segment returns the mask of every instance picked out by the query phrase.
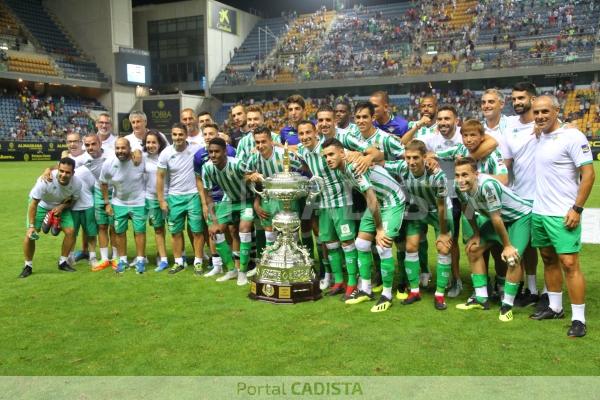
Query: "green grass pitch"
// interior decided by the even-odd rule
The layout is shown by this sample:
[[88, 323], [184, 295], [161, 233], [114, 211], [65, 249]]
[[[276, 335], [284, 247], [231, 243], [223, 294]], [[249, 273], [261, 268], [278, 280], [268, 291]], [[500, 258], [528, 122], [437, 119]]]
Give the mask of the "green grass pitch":
[[[16, 279], [22, 268], [22, 243], [28, 193], [46, 163], [0, 163], [1, 281], [0, 302], [0, 374], [5, 375], [453, 375], [596, 375], [600, 369], [600, 274], [599, 270], [600, 246], [585, 245], [581, 256], [582, 266], [587, 278], [587, 302], [588, 336], [580, 340], [570, 340], [565, 336], [570, 319], [540, 322], [528, 320], [529, 310], [517, 309], [513, 323], [504, 324], [497, 320], [497, 305], [490, 312], [462, 312], [455, 309], [456, 303], [464, 301], [472, 289], [467, 288], [459, 299], [450, 299], [448, 311], [440, 312], [433, 309], [433, 293], [426, 293], [422, 302], [403, 307], [397, 300], [387, 313], [375, 314], [369, 312], [370, 304], [347, 306], [334, 297], [288, 307], [250, 301], [247, 297], [248, 288], [239, 288], [233, 281], [221, 284], [209, 279], [194, 276], [189, 270], [175, 276], [149, 271], [141, 277], [130, 271], [119, 277], [109, 270], [91, 274], [86, 262], [77, 263], [77, 274], [60, 273], [55, 266], [61, 238], [42, 235], [34, 261], [34, 274], [26, 280]], [[587, 207], [600, 207], [600, 184], [596, 183]], [[470, 283], [465, 256], [460, 259], [464, 283]], [[154, 254], [154, 238], [148, 235], [148, 254]], [[565, 308], [570, 318], [568, 299], [565, 293]], [[600, 164], [596, 163], [596, 171], [600, 174]]]

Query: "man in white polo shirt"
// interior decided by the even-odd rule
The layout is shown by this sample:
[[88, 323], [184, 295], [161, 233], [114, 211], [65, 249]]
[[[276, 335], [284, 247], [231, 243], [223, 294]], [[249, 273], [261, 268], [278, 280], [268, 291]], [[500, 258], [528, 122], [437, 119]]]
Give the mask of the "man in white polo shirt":
[[[145, 271], [146, 220], [145, 197], [145, 181], [144, 177], [145, 165], [143, 161], [140, 165], [135, 165], [132, 160], [132, 151], [128, 140], [124, 138], [118, 138], [115, 144], [115, 151], [116, 157], [107, 160], [103, 165], [100, 177], [102, 194], [106, 213], [110, 216], [114, 216], [114, 226], [117, 237], [117, 249], [119, 256], [119, 260], [116, 271], [118, 274], [124, 272], [127, 266], [126, 235], [128, 220], [132, 219], [135, 238], [137, 256], [135, 266], [136, 272], [140, 274]], [[112, 200], [109, 196], [109, 185], [113, 186]]]
[[585, 304], [585, 279], [580, 269], [579, 254], [581, 247], [581, 213], [593, 186], [595, 177], [592, 154], [587, 138], [578, 129], [563, 127], [558, 119], [560, 108], [558, 100], [553, 96], [540, 96], [533, 102], [533, 112], [536, 126], [541, 132], [535, 155], [536, 171], [536, 190], [533, 206], [532, 229], [532, 246], [539, 248], [543, 260], [550, 307], [532, 314], [530, 318], [538, 320], [564, 318], [562, 303], [562, 284], [564, 271], [572, 309], [572, 324], [566, 335], [570, 337], [582, 337], [586, 335]]
[[[175, 123], [172, 128], [171, 133], [173, 140], [173, 145], [167, 146], [159, 156], [157, 168], [157, 196], [161, 209], [168, 214], [167, 220], [172, 237], [172, 244], [175, 263], [168, 273], [173, 274], [180, 272], [185, 268], [182, 255], [184, 245], [183, 233], [186, 221], [192, 233], [194, 252], [195, 252], [194, 267], [196, 273], [201, 275], [202, 269], [204, 242], [204, 223], [200, 198], [196, 184], [196, 178], [193, 161], [195, 153], [202, 148], [199, 144], [187, 143], [187, 127], [181, 123]], [[164, 186], [167, 181], [168, 197], [165, 200]]]

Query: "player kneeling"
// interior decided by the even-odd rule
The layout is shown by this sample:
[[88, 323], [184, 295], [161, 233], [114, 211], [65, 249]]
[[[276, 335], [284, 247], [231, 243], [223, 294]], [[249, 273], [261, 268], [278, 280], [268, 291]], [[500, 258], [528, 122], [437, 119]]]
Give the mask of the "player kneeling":
[[530, 240], [531, 212], [532, 208], [530, 202], [521, 198], [508, 188], [492, 177], [478, 172], [476, 160], [468, 157], [456, 161], [455, 172], [455, 182], [459, 199], [463, 208], [463, 212], [475, 233], [467, 240], [466, 249], [470, 264], [475, 295], [468, 300], [466, 304], [458, 304], [457, 308], [463, 310], [481, 309], [485, 310], [489, 309], [486, 272], [483, 253], [497, 241], [503, 246], [501, 256], [508, 266], [506, 285], [499, 317], [501, 321], [507, 322], [513, 319], [512, 308], [522, 275], [520, 260]]

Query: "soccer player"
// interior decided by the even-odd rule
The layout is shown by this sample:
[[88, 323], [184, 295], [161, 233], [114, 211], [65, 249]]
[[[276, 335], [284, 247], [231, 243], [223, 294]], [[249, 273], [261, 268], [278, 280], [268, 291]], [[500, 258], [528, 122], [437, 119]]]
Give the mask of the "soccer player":
[[[371, 95], [369, 100], [374, 106], [374, 112], [373, 117], [375, 118], [374, 125], [378, 128], [386, 132], [396, 136], [401, 137], [408, 131], [408, 122], [400, 116], [394, 116], [390, 109], [388, 92], [382, 91], [376, 91]], [[359, 123], [355, 120], [357, 124]]]
[[360, 139], [369, 147], [373, 146], [383, 153], [385, 160], [396, 160], [402, 158], [404, 154], [404, 147], [399, 140], [396, 140], [393, 136], [374, 125], [375, 107], [371, 102], [361, 102], [355, 105], [354, 114], [354, 120], [358, 127], [360, 134]]
[[335, 117], [336, 127], [339, 132], [352, 132], [358, 135], [358, 129], [355, 123], [351, 122], [352, 112], [352, 108], [348, 100], [342, 99], [338, 99], [335, 103], [334, 109], [335, 113]]
[[[127, 267], [127, 252], [125, 238], [129, 219], [132, 218], [136, 249], [136, 261], [135, 265], [136, 273], [141, 274], [145, 271], [146, 220], [145, 197], [144, 162], [138, 165], [133, 164], [130, 142], [125, 138], [118, 138], [115, 144], [115, 151], [116, 157], [108, 160], [103, 164], [100, 180], [102, 193], [106, 214], [114, 217], [114, 225], [117, 238], [117, 250], [119, 257], [116, 273], [123, 273]], [[109, 185], [113, 186], [112, 200], [109, 196]]]
[[[247, 129], [249, 130], [239, 141], [236, 148], [236, 157], [243, 161], [247, 159], [251, 154], [256, 152], [256, 146], [252, 132], [256, 129], [264, 126], [264, 117], [261, 109], [258, 105], [253, 105], [246, 108]], [[279, 143], [279, 137], [276, 133], [272, 132], [271, 134], [273, 141]]]
[[467, 239], [465, 248], [469, 261], [475, 293], [467, 302], [456, 306], [460, 310], [489, 310], [487, 278], [483, 253], [496, 242], [503, 246], [501, 256], [508, 266], [504, 295], [499, 317], [501, 321], [507, 322], [513, 319], [512, 308], [522, 274], [520, 264], [520, 260], [530, 239], [531, 225], [531, 203], [521, 198], [510, 189], [491, 176], [479, 173], [476, 161], [469, 156], [456, 161], [455, 184], [463, 212], [472, 228], [473, 235]]
[[101, 141], [101, 146], [103, 153], [107, 156], [114, 156], [114, 151], [116, 136], [112, 134], [112, 125], [111, 118], [110, 114], [106, 113], [101, 113], [98, 117], [95, 124], [96, 125], [97, 133]]
[[305, 111], [305, 99], [300, 95], [299, 94], [289, 96], [286, 100], [286, 108], [288, 121], [288, 125], [284, 126], [280, 131], [280, 139], [282, 144], [288, 143], [290, 150], [295, 150], [300, 141], [298, 135], [298, 123], [306, 118]]
[[234, 148], [237, 148], [239, 142], [242, 138], [248, 134], [250, 130], [247, 125], [247, 112], [245, 106], [241, 104], [237, 104], [232, 107], [230, 111], [231, 119], [233, 126], [229, 134], [230, 141]]
[[[160, 154], [168, 145], [161, 136], [156, 131], [150, 130], [146, 136], [144, 149], [145, 171], [146, 180], [145, 193], [145, 202], [146, 212], [150, 224], [154, 229], [156, 246], [159, 257], [157, 261], [155, 271], [160, 272], [169, 267], [166, 248], [165, 231], [165, 216], [158, 200], [156, 185], [159, 157]], [[167, 181], [163, 185], [164, 196], [167, 197], [168, 193]]]
[[193, 109], [189, 108], [186, 108], [181, 111], [180, 116], [180, 122], [186, 126], [187, 132], [188, 135], [186, 139], [188, 143], [193, 143], [197, 144], [201, 146], [205, 146], [204, 139], [200, 127], [199, 129], [198, 119]]
[[96, 239], [98, 232], [97, 224], [95, 219], [94, 196], [94, 188], [96, 184], [96, 178], [89, 169], [84, 164], [75, 169], [75, 173], [77, 177], [81, 182], [81, 189], [79, 199], [72, 205], [71, 212], [73, 221], [75, 237], [77, 237], [80, 227], [85, 235], [87, 247], [83, 247], [92, 268], [97, 264], [96, 253]]
[[535, 154], [536, 190], [533, 205], [532, 230], [532, 246], [540, 249], [549, 299], [549, 307], [533, 314], [531, 318], [536, 320], [562, 318], [564, 314], [562, 304], [562, 269], [564, 272], [572, 308], [572, 325], [566, 334], [570, 337], [581, 337], [586, 335], [585, 302], [585, 279], [580, 269], [579, 254], [581, 247], [581, 214], [594, 184], [595, 175], [592, 163], [592, 153], [586, 138], [579, 130], [561, 126], [558, 116], [560, 109], [558, 101], [554, 96], [540, 96], [533, 102], [533, 111], [536, 127], [541, 133]]
[[298, 154], [308, 167], [311, 173], [324, 179], [325, 183], [317, 205], [318, 209], [319, 230], [318, 239], [326, 246], [334, 283], [327, 294], [334, 295], [345, 293], [345, 289], [342, 265], [342, 250], [339, 245], [341, 241], [347, 269], [356, 271], [357, 266], [356, 251], [354, 240], [356, 236], [355, 221], [350, 214], [352, 203], [351, 192], [343, 180], [327, 167], [325, 159], [321, 153], [324, 140], [318, 134], [313, 121], [303, 120], [298, 123], [298, 132], [301, 143], [298, 147]]
[[417, 139], [421, 140], [426, 136], [435, 134], [437, 130], [437, 119], [436, 119], [438, 110], [437, 97], [434, 95], [430, 95], [420, 98], [419, 102], [420, 118], [418, 121], [410, 121], [408, 124], [408, 131], [402, 137], [402, 143], [405, 145], [413, 139]]
[[[186, 142], [187, 134], [185, 125], [176, 122], [172, 127], [171, 132], [173, 144], [165, 148], [158, 157], [156, 191], [161, 210], [168, 215], [167, 220], [170, 233], [171, 231], [174, 263], [168, 274], [175, 274], [185, 269], [183, 258], [183, 250], [184, 246], [183, 231], [187, 222], [192, 233], [194, 253], [194, 270], [196, 274], [202, 274], [204, 243], [203, 229], [204, 225], [201, 203], [197, 189], [193, 162], [195, 153], [201, 149], [200, 145]], [[165, 185], [168, 189], [168, 198], [164, 192]]]
[[406, 251], [404, 265], [410, 286], [410, 294], [401, 304], [408, 305], [420, 300], [420, 272], [419, 248], [422, 237], [426, 232], [427, 224], [435, 229], [436, 245], [438, 254], [436, 270], [437, 274], [434, 307], [439, 310], [443, 310], [447, 308], [444, 295], [451, 271], [451, 259], [450, 252], [452, 245], [452, 234], [453, 224], [448, 204], [448, 185], [445, 173], [440, 168], [435, 172], [431, 172], [426, 169], [425, 158], [427, 151], [425, 144], [419, 140], [413, 140], [406, 145], [405, 152], [405, 160], [386, 162], [384, 168], [403, 183], [409, 195], [409, 213], [411, 218], [405, 221], [406, 225]]
[[[273, 141], [270, 130], [265, 127], [260, 127], [252, 131], [256, 145], [257, 153], [251, 154], [246, 164], [246, 168], [247, 172], [246, 179], [251, 182], [258, 183], [273, 175], [284, 171], [284, 149], [280, 147], [275, 147]], [[274, 199], [263, 199], [258, 195], [254, 200], [254, 209], [259, 217], [261, 223], [265, 230], [266, 240], [266, 245], [273, 245], [278, 234], [272, 230], [272, 218], [278, 212], [283, 210], [281, 201]], [[294, 171], [298, 172], [302, 167], [302, 163], [294, 153], [289, 153], [290, 171]], [[294, 201], [292, 204], [292, 211], [299, 211], [298, 202]]]
[[371, 312], [384, 312], [392, 305], [392, 288], [394, 276], [394, 260], [392, 254], [393, 239], [397, 236], [403, 219], [405, 198], [401, 186], [382, 166], [373, 166], [361, 175], [355, 172], [352, 163], [346, 162], [344, 148], [341, 142], [336, 139], [327, 139], [323, 144], [323, 151], [328, 167], [332, 170], [346, 182], [361, 191], [365, 197], [367, 204], [367, 210], [361, 219], [359, 230], [355, 243], [359, 258], [358, 264], [361, 280], [361, 290], [356, 289], [356, 265], [347, 264], [348, 276], [348, 287], [351, 292], [346, 292], [345, 300], [347, 304], [355, 304], [374, 299], [371, 290], [371, 271], [372, 263], [371, 244], [375, 242], [381, 261], [381, 272], [383, 283], [383, 290], [380, 298], [376, 305], [371, 308]]
[[[205, 219], [209, 220], [209, 232], [215, 241], [217, 249], [228, 272], [216, 281], [223, 282], [237, 277], [237, 284], [241, 286], [248, 283], [246, 274], [248, 266], [251, 246], [251, 232], [253, 227], [254, 217], [252, 205], [244, 180], [246, 171], [244, 163], [239, 159], [226, 156], [226, 142], [219, 137], [209, 141], [208, 150], [210, 161], [203, 165], [201, 180], [197, 177], [196, 181], [202, 197], [202, 203], [205, 215]], [[225, 236], [227, 225], [239, 224], [240, 254], [240, 269], [239, 274], [235, 267], [230, 246], [227, 242]], [[215, 203], [206, 189], [217, 185], [223, 189], [225, 195], [222, 200]]]
[[[222, 273], [223, 264], [220, 255], [219, 255], [214, 241], [210, 236], [206, 230], [205, 233], [205, 242], [208, 241], [210, 250], [212, 255], [212, 269], [203, 276], [210, 277]], [[202, 167], [209, 159], [208, 151], [206, 147], [202, 147], [194, 156], [194, 169], [197, 179], [202, 176]], [[212, 123], [206, 123], [203, 127], [204, 142], [208, 143], [219, 136], [217, 124]], [[223, 190], [217, 184], [208, 190], [213, 202], [218, 202], [222, 200], [224, 195]], [[227, 144], [227, 157], [236, 157], [236, 150], [229, 144]], [[234, 247], [239, 247], [239, 244], [234, 243]], [[205, 220], [208, 225], [211, 220]]]
[[[506, 117], [506, 125], [503, 130], [504, 139], [505, 163], [512, 173], [512, 183], [511, 188], [521, 197], [532, 202], [534, 201], [536, 192], [536, 169], [535, 160], [536, 148], [538, 140], [534, 132], [535, 125], [532, 107], [533, 102], [538, 94], [536, 88], [531, 82], [519, 82], [512, 87], [511, 98], [513, 108], [517, 116]], [[516, 307], [523, 307], [537, 303], [540, 311], [548, 308], [548, 295], [545, 290], [541, 296], [538, 295], [537, 282], [536, 276], [538, 259], [536, 249], [530, 246], [525, 252], [523, 260], [525, 270], [527, 287], [524, 292], [520, 293], [515, 301]]]
[[[23, 245], [25, 264], [19, 278], [26, 278], [32, 274], [32, 262], [35, 251], [35, 242], [39, 237], [38, 233], [44, 225], [57, 234], [62, 230], [65, 236], [62, 246], [61, 255], [58, 264], [58, 269], [67, 272], [76, 272], [67, 262], [67, 257], [75, 242], [72, 214], [70, 208], [72, 204], [78, 200], [81, 189], [81, 181], [74, 177], [75, 163], [71, 158], [62, 158], [58, 164], [58, 169], [52, 173], [53, 177], [51, 183], [39, 178], [29, 195], [30, 199], [28, 210], [27, 229]], [[53, 217], [44, 224], [45, 219], [51, 210]]]

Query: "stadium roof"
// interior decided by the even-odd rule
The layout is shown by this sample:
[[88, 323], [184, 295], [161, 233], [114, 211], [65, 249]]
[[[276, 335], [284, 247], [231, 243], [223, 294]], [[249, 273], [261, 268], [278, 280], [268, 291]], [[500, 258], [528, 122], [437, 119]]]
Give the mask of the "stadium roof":
[[[329, 9], [333, 9], [337, 4], [337, 7], [352, 8], [355, 4], [370, 5], [384, 4], [404, 2], [407, 0], [388, 1], [384, 0], [331, 0], [327, 1], [311, 0], [219, 0], [220, 2], [245, 11], [257, 14], [263, 17], [279, 17], [283, 11], [295, 11], [301, 14], [313, 12], [324, 5]], [[182, 0], [132, 0], [132, 7], [146, 5], [176, 2]]]

